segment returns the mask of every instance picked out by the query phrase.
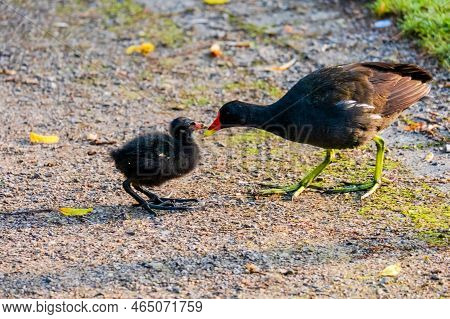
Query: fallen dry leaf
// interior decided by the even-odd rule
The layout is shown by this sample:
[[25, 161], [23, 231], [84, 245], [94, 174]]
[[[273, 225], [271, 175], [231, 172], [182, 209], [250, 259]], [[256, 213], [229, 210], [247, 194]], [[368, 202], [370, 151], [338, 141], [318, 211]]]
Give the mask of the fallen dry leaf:
[[408, 125], [404, 126], [404, 130], [406, 131], [423, 132], [433, 136], [435, 135], [435, 129], [440, 126], [437, 124], [432, 124], [424, 122], [420, 122], [408, 121]]
[[35, 85], [39, 84], [39, 81], [37, 79], [33, 78], [25, 77], [9, 76], [4, 79], [5, 82], [11, 82], [25, 84], [31, 85]]
[[210, 48], [210, 50], [211, 54], [215, 57], [219, 57], [223, 55], [223, 52], [222, 52], [219, 44], [218, 43], [214, 43]]
[[252, 263], [247, 263], [245, 266], [246, 269], [248, 273], [257, 273], [261, 272], [260, 268], [256, 265]]
[[137, 53], [144, 55], [146, 55], [154, 51], [155, 50], [155, 46], [151, 43], [149, 42], [145, 42], [139, 45], [133, 45], [129, 46], [126, 50], [126, 54], [130, 54]]
[[142, 43], [140, 47], [140, 53], [144, 55], [145, 55], [154, 51], [155, 47], [152, 43]]
[[26, 84], [35, 85], [39, 84], [39, 81], [37, 79], [33, 78], [23, 78], [21, 81], [21, 83]]
[[83, 216], [93, 211], [93, 208], [79, 208], [61, 207], [63, 208], [59, 208], [59, 210], [63, 215], [68, 216]]
[[383, 271], [380, 272], [380, 276], [383, 277], [397, 277], [400, 273], [402, 269], [400, 263], [397, 263], [386, 267]]
[[294, 57], [293, 59], [284, 64], [277, 66], [279, 65], [268, 66], [270, 67], [265, 68], [266, 70], [275, 71], [284, 71], [288, 69], [293, 66], [296, 62], [296, 60]]
[[15, 75], [16, 73], [16, 71], [15, 70], [5, 69], [0, 69], [0, 74], [11, 75]]
[[98, 139], [90, 141], [90, 144], [93, 145], [112, 145], [117, 143], [117, 141], [113, 140], [101, 140]]
[[285, 25], [283, 28], [283, 32], [285, 33], [289, 33], [289, 34], [294, 32], [294, 28], [290, 25]]
[[59, 137], [55, 135], [51, 135], [47, 136], [36, 134], [38, 133], [30, 132], [29, 138], [31, 143], [38, 143], [51, 144], [58, 143], [59, 141]]
[[94, 141], [98, 140], [98, 135], [94, 133], [90, 133], [86, 134], [86, 139], [89, 141]]
[[430, 152], [425, 156], [424, 160], [427, 162], [431, 162], [434, 157], [434, 154], [431, 152]]
[[234, 46], [237, 47], [253, 47], [254, 45], [254, 43], [250, 41], [241, 41], [234, 43]]
[[229, 0], [203, 0], [204, 3], [210, 5], [220, 5], [225, 4], [229, 2]]
[[425, 122], [416, 122], [410, 121], [409, 124], [404, 127], [404, 130], [407, 131], [421, 131], [426, 130], [427, 125], [426, 124]]
[[129, 46], [126, 50], [126, 54], [130, 54], [129, 55], [139, 51], [139, 46], [137, 45], [133, 45]]

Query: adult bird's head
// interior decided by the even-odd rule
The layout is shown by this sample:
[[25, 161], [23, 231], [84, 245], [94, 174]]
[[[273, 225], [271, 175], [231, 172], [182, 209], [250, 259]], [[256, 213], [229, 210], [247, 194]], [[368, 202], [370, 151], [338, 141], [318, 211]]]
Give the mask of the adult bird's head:
[[214, 121], [204, 133], [205, 136], [211, 136], [220, 129], [233, 127], [246, 126], [249, 124], [248, 119], [250, 111], [249, 104], [235, 100], [237, 101], [232, 101], [225, 104], [221, 107]]

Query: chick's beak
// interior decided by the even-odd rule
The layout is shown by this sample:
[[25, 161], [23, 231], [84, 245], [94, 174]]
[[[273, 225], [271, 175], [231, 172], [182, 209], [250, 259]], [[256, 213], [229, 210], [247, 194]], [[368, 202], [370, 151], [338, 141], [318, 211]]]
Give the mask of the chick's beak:
[[216, 132], [221, 129], [220, 115], [217, 115], [216, 119], [213, 122], [205, 132], [204, 135], [205, 136], [207, 137], [212, 135]]
[[194, 125], [194, 130], [200, 130], [206, 127], [201, 123], [197, 122], [195, 122]]

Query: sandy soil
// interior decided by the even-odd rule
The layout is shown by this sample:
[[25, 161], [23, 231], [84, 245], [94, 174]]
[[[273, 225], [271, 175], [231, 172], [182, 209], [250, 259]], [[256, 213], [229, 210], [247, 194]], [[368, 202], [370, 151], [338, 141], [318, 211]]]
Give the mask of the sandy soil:
[[[26, 297], [93, 298], [147, 297], [204, 298], [283, 298], [448, 298], [449, 236], [448, 174], [450, 163], [443, 140], [448, 137], [448, 73], [401, 36], [396, 28], [374, 29], [374, 19], [361, 3], [326, 1], [233, 1], [227, 6], [207, 7], [199, 1], [145, 1], [149, 10], [144, 12], [131, 5], [102, 7], [86, 1], [43, 2], [11, 0], [0, 2], [0, 146], [0, 170], [0, 298]], [[160, 215], [153, 221], [143, 210], [130, 206], [133, 202], [121, 188], [122, 176], [115, 170], [107, 152], [134, 136], [154, 129], [165, 130], [170, 119], [183, 115], [210, 123], [220, 105], [235, 98], [264, 104], [273, 101], [304, 75], [322, 66], [364, 60], [390, 60], [416, 63], [430, 70], [435, 76], [431, 97], [406, 110], [404, 117], [383, 133], [390, 148], [385, 170], [386, 184], [371, 198], [361, 203], [360, 194], [332, 195], [307, 190], [296, 202], [275, 196], [264, 198], [253, 195], [261, 182], [287, 184], [298, 179], [322, 159], [323, 151], [312, 147], [294, 144], [249, 130], [234, 129], [197, 142], [202, 146], [202, 163], [192, 175], [166, 184], [156, 191], [165, 195], [200, 198], [202, 206], [196, 211]], [[323, 173], [319, 182], [332, 186], [346, 180], [361, 181], [371, 177], [375, 150], [370, 146], [340, 153], [339, 160]], [[149, 39], [158, 46], [149, 57], [125, 55], [126, 47]], [[60, 135], [61, 141], [54, 145], [31, 145], [27, 138], [30, 131]], [[38, 212], [61, 207], [94, 207], [94, 212], [82, 218], [63, 217], [57, 211]], [[404, 130], [410, 120], [434, 126], [434, 135]], [[379, 271], [398, 262], [403, 267], [398, 277], [381, 277]], [[282, 64], [296, 57], [296, 64], [284, 72], [269, 72], [263, 67]], [[220, 42], [226, 58], [211, 58], [208, 48], [213, 42]], [[245, 41], [253, 42], [250, 47], [242, 46]]]

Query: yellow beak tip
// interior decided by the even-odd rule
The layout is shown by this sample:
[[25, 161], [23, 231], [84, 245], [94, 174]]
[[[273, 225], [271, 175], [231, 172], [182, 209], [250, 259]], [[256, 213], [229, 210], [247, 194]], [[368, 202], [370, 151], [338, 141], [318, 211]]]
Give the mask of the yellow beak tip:
[[211, 135], [215, 134], [216, 130], [207, 130], [204, 132], [204, 136], [207, 137], [211, 136]]

